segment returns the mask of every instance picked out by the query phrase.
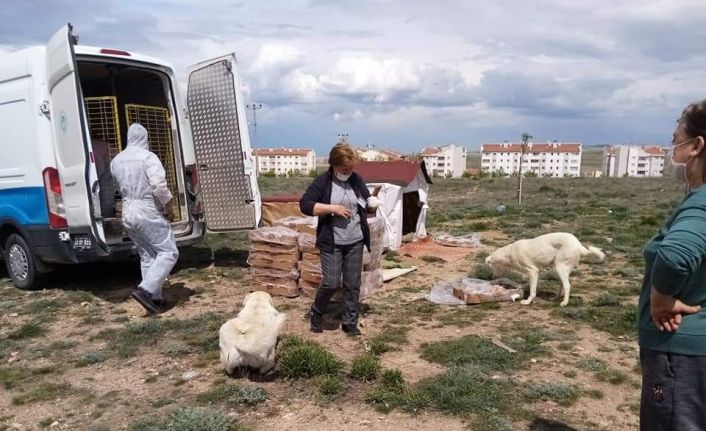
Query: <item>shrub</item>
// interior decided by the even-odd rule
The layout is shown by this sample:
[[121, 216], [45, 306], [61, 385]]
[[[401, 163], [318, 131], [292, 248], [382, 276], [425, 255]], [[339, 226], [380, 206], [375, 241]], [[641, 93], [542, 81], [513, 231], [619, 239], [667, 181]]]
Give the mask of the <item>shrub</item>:
[[620, 371], [613, 369], [606, 369], [600, 371], [596, 373], [596, 377], [598, 380], [608, 382], [614, 385], [623, 384], [629, 377], [624, 373]]
[[580, 360], [578, 364], [578, 367], [584, 370], [595, 372], [602, 371], [606, 369], [606, 364], [603, 360], [596, 358], [591, 357], [587, 357]]
[[108, 357], [103, 353], [95, 351], [88, 351], [81, 354], [76, 361], [76, 366], [81, 367], [91, 365], [105, 361]]
[[493, 271], [491, 266], [487, 264], [483, 263], [477, 263], [469, 275], [474, 278], [485, 280], [491, 280], [493, 277]]
[[253, 386], [245, 387], [233, 384], [222, 384], [215, 387], [211, 390], [197, 395], [196, 400], [197, 404], [208, 405], [219, 403], [253, 405], [263, 402], [267, 399], [267, 393], [263, 388]]
[[331, 353], [317, 343], [310, 341], [306, 341], [296, 336], [292, 336], [284, 339], [277, 359], [278, 371], [283, 377], [292, 379], [297, 378], [306, 378], [324, 375], [335, 375], [340, 371], [341, 365], [340, 361]]
[[187, 408], [180, 408], [171, 414], [168, 420], [164, 423], [155, 418], [144, 418], [137, 421], [130, 426], [131, 431], [231, 431], [237, 431], [239, 428], [230, 418], [221, 412], [207, 409]]
[[378, 358], [371, 354], [366, 354], [353, 359], [351, 366], [350, 375], [353, 379], [365, 382], [371, 381], [376, 379], [380, 371], [381, 367]]
[[339, 393], [343, 387], [343, 383], [338, 375], [322, 375], [317, 378], [317, 385], [321, 394], [325, 396], [331, 396], [335, 395]]
[[485, 412], [498, 412], [508, 411], [513, 404], [511, 395], [512, 391], [504, 382], [487, 377], [484, 371], [476, 367], [454, 367], [440, 375], [421, 381], [416, 389], [420, 392], [419, 399], [426, 401], [437, 409], [445, 413], [460, 415]]
[[466, 336], [454, 340], [434, 342], [422, 345], [422, 351], [421, 358], [433, 362], [448, 366], [472, 365], [489, 370], [504, 370], [508, 371], [515, 368], [518, 363], [519, 359], [517, 354], [510, 353], [503, 349], [496, 346], [486, 339], [475, 336]]
[[383, 387], [395, 390], [400, 390], [404, 388], [405, 383], [404, 378], [400, 370], [396, 369], [385, 369], [381, 374], [380, 378], [380, 382]]
[[527, 385], [523, 392], [526, 399], [532, 401], [545, 400], [543, 401], [551, 400], [563, 406], [571, 406], [579, 397], [579, 392], [575, 386], [570, 384], [557, 382], [543, 382], [539, 383], [531, 383]]
[[621, 302], [620, 297], [614, 294], [606, 292], [602, 292], [596, 299], [592, 301], [592, 305], [599, 307], [608, 306], [620, 306]]
[[31, 338], [35, 338], [41, 336], [46, 332], [44, 328], [40, 325], [33, 322], [28, 322], [8, 334], [7, 337], [12, 340], [22, 340]]

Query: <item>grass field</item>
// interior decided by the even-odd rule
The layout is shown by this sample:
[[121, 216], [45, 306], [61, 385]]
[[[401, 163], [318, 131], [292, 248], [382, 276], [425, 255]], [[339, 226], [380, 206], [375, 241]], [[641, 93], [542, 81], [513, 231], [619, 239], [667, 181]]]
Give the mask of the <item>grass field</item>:
[[[418, 271], [392, 281], [364, 302], [361, 339], [349, 339], [337, 330], [311, 335], [303, 318], [311, 300], [275, 298], [277, 307], [289, 315], [278, 354], [278, 376], [270, 382], [225, 377], [218, 362], [218, 327], [236, 314], [243, 296], [248, 292], [247, 241], [245, 234], [214, 235], [193, 247], [182, 250], [180, 263], [164, 294], [174, 307], [159, 318], [147, 318], [128, 296], [140, 278], [136, 263], [104, 264], [72, 268], [53, 274], [45, 291], [25, 292], [13, 288], [3, 271], [0, 277], [0, 430], [20, 429], [155, 430], [314, 430], [343, 429], [598, 430], [637, 429], [640, 381], [635, 333], [635, 303], [642, 277], [642, 247], [680, 201], [680, 187], [669, 180], [620, 178], [526, 179], [524, 207], [515, 206], [515, 180], [499, 179], [435, 179], [430, 191], [428, 231], [456, 234], [480, 233], [484, 246], [458, 262], [396, 256], [400, 260], [418, 266]], [[531, 306], [509, 303], [462, 307], [437, 306], [422, 298], [435, 281], [463, 275], [489, 277], [483, 260], [487, 253], [514, 240], [554, 231], [573, 232], [583, 243], [602, 247], [608, 257], [603, 264], [582, 263], [573, 273], [570, 305], [561, 309], [555, 296], [560, 284], [553, 270], [542, 273], [538, 298]], [[311, 178], [262, 178], [262, 194], [301, 193]], [[517, 352], [512, 354], [492, 342], [497, 339]]]

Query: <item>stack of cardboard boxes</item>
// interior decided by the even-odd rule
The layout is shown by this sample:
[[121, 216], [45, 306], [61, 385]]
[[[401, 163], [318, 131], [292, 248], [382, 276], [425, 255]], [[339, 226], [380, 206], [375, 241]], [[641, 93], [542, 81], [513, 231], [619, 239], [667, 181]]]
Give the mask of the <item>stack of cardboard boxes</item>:
[[263, 228], [254, 230], [249, 233], [250, 245], [250, 251], [248, 262], [251, 266], [252, 283], [252, 290], [265, 291], [275, 296], [296, 297], [299, 293], [298, 281], [299, 273], [296, 267], [299, 260], [298, 236], [297, 232], [281, 226]]
[[[254, 290], [263, 290], [273, 295], [292, 297], [301, 294], [312, 299], [315, 296], [322, 279], [322, 274], [319, 250], [315, 247], [317, 217], [288, 217], [275, 222], [276, 226], [263, 228], [251, 232], [250, 237], [251, 245], [249, 262], [252, 268]], [[385, 233], [384, 219], [376, 217], [368, 219], [371, 236], [371, 250], [364, 249], [363, 262], [363, 271], [361, 275], [361, 300], [383, 285], [382, 270], [380, 266], [383, 250], [383, 237]], [[293, 253], [296, 248], [296, 259]]]

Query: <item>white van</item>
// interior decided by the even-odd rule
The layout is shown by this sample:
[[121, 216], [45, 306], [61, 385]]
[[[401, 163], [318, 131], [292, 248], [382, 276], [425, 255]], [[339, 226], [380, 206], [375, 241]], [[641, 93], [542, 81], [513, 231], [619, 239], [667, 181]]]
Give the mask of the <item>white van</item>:
[[120, 221], [120, 197], [114, 187], [102, 193], [96, 149], [100, 146], [112, 157], [125, 147], [126, 130], [134, 121], [143, 124], [149, 132], [150, 149], [158, 155], [166, 169], [168, 182], [175, 200], [176, 217], [171, 226], [180, 246], [192, 244], [204, 237], [206, 229], [217, 232], [253, 229], [260, 218], [260, 198], [251, 152], [244, 104], [242, 99], [234, 54], [199, 63], [189, 69], [186, 102], [181, 99], [173, 68], [160, 60], [120, 50], [79, 46], [70, 24], [57, 31], [46, 46], [30, 48], [0, 57], [0, 250], [10, 276], [17, 287], [28, 289], [37, 287], [43, 275], [55, 265], [121, 259], [135, 253], [135, 247], [124, 233]]

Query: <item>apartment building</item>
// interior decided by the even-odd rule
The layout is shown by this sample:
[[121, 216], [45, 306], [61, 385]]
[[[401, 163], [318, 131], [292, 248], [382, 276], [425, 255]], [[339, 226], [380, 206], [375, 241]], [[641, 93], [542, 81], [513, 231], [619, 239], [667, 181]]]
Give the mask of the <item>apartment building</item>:
[[668, 149], [657, 146], [625, 145], [613, 145], [604, 148], [603, 161], [603, 174], [610, 177], [622, 177], [626, 176], [635, 177], [658, 177], [663, 176], [665, 164], [665, 154]]
[[466, 167], [467, 152], [465, 147], [453, 144], [436, 147], [427, 147], [423, 148], [420, 155], [426, 166], [427, 171], [433, 176], [440, 176], [444, 177], [449, 176], [456, 178], [462, 176], [465, 171]]
[[481, 145], [481, 171], [489, 173], [500, 173], [506, 175], [515, 175], [521, 168], [524, 176], [529, 172], [542, 177], [576, 177], [580, 175], [581, 169], [582, 143], [565, 143], [553, 141], [545, 143], [537, 143], [529, 142], [523, 149], [523, 143], [486, 143]]
[[274, 172], [277, 176], [282, 176], [294, 173], [308, 174], [312, 169], [316, 169], [316, 155], [313, 149], [285, 148], [260, 148], [253, 151], [258, 176], [259, 174], [270, 172]]
[[355, 148], [359, 158], [364, 161], [388, 161], [401, 160], [405, 158], [402, 154], [395, 151], [384, 149], [380, 149], [370, 146], [366, 148]]

